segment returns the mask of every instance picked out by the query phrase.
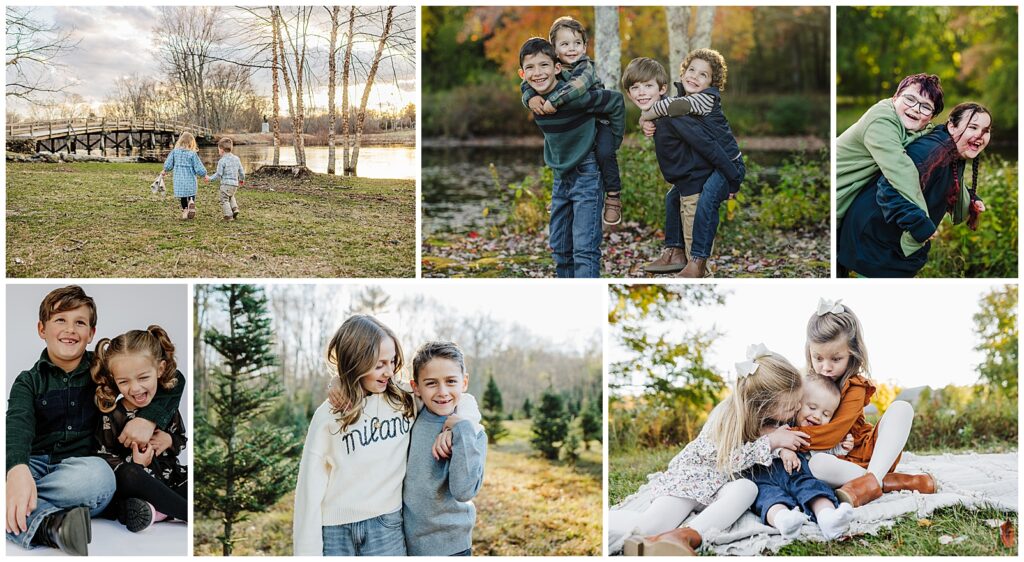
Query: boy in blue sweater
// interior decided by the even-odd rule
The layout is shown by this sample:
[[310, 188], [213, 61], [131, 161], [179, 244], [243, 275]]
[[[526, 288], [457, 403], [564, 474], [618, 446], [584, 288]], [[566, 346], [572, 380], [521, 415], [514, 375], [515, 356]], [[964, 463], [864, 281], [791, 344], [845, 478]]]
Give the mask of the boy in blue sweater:
[[[710, 49], [696, 49], [689, 54], [680, 67], [681, 82], [676, 83], [679, 98], [666, 98], [668, 76], [663, 67], [653, 59], [641, 58], [632, 60], [623, 76], [623, 85], [630, 93], [630, 97], [642, 111], [642, 120], [659, 119], [657, 127], [645, 125], [645, 133], [652, 127], [659, 164], [665, 177], [673, 186], [666, 200], [666, 249], [662, 256], [646, 268], [650, 273], [671, 272], [674, 268], [659, 268], [662, 262], [686, 262], [678, 277], [703, 277], [712, 275], [706, 264], [711, 253], [718, 224], [718, 209], [722, 202], [735, 195], [745, 175], [745, 166], [735, 138], [721, 108], [720, 92], [725, 86], [727, 71], [724, 59], [718, 52]], [[681, 244], [677, 233], [681, 226], [686, 239], [685, 258], [679, 256]], [[634, 89], [641, 97], [634, 97]]]
[[[484, 431], [469, 420], [458, 416], [454, 412], [468, 386], [462, 350], [455, 344], [450, 342], [430, 342], [420, 347], [413, 360], [413, 390], [423, 403], [412, 428], [405, 481], [403, 487], [403, 523], [408, 555], [452, 556], [471, 556], [472, 531], [477, 515], [471, 500], [478, 492], [482, 484], [487, 445], [487, 437]], [[443, 450], [449, 458], [439, 458], [434, 449], [435, 440], [442, 432], [451, 432], [450, 447]]]

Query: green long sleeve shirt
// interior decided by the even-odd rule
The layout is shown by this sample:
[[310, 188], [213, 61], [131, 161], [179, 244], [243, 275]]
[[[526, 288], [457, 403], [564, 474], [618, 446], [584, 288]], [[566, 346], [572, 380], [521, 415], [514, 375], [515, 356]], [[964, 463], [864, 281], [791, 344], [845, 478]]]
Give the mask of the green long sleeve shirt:
[[[595, 117], [608, 118], [617, 149], [621, 143], [625, 127], [625, 108], [622, 95], [618, 92], [610, 90], [592, 90], [586, 92], [580, 97], [563, 105], [556, 114], [544, 115], [535, 115], [534, 120], [544, 135], [544, 161], [558, 177], [579, 165], [594, 148], [596, 133]], [[551, 91], [557, 91], [558, 87]]]
[[[880, 171], [896, 191], [927, 213], [928, 207], [922, 192], [917, 167], [905, 151], [905, 147], [918, 138], [930, 132], [934, 127], [929, 124], [923, 131], [915, 132], [907, 131], [897, 114], [891, 99], [887, 98], [876, 103], [854, 124], [838, 137], [836, 152], [836, 218], [841, 221], [857, 194], [865, 187], [876, 180]], [[903, 251], [908, 256], [923, 247], [923, 242], [919, 242], [905, 231], [900, 241]]]
[[[10, 391], [6, 416], [6, 471], [19, 464], [27, 464], [30, 456], [49, 455], [51, 464], [72, 457], [93, 455], [96, 449], [96, 433], [99, 413], [94, 401], [96, 385], [90, 375], [92, 352], [86, 352], [78, 366], [70, 374], [52, 363], [45, 349], [33, 367], [19, 374]], [[137, 411], [137, 415], [155, 423], [158, 428], [166, 428], [177, 411], [185, 386], [184, 376], [179, 372], [177, 376], [178, 384], [171, 390], [160, 389], [150, 405]]]

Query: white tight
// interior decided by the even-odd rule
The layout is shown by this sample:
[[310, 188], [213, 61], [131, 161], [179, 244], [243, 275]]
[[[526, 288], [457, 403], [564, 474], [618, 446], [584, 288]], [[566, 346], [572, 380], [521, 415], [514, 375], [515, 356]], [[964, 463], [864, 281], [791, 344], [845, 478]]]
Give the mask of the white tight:
[[[646, 536], [657, 534], [677, 528], [692, 513], [703, 506], [694, 500], [668, 496], [657, 497], [644, 511], [614, 510], [609, 511], [609, 533], [610, 547], [614, 552], [623, 540], [634, 533]], [[704, 509], [687, 525], [700, 533], [702, 537], [713, 530], [718, 531], [728, 528], [752, 505], [757, 495], [757, 487], [753, 482], [743, 479], [728, 482], [719, 490], [716, 500]]]
[[910, 433], [914, 414], [913, 407], [905, 401], [895, 401], [889, 407], [878, 422], [877, 438], [868, 467], [865, 469], [851, 462], [839, 459], [829, 454], [816, 454], [809, 460], [809, 467], [814, 477], [827, 483], [833, 487], [839, 487], [848, 482], [869, 472], [877, 477], [880, 487], [884, 477], [903, 450]]

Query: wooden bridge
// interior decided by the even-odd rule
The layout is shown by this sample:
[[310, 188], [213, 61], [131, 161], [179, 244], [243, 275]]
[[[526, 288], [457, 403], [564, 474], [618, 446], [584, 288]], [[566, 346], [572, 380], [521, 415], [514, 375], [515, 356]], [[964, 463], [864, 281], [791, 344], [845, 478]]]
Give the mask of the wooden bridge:
[[172, 147], [180, 133], [185, 131], [192, 132], [199, 141], [206, 140], [212, 142], [213, 134], [211, 129], [173, 120], [110, 120], [98, 118], [83, 118], [7, 124], [7, 141], [25, 141], [34, 142], [36, 152], [60, 152], [77, 153], [80, 148], [90, 155], [94, 149], [106, 156], [108, 150], [113, 150], [119, 157], [123, 149], [128, 156], [134, 148], [140, 151]]

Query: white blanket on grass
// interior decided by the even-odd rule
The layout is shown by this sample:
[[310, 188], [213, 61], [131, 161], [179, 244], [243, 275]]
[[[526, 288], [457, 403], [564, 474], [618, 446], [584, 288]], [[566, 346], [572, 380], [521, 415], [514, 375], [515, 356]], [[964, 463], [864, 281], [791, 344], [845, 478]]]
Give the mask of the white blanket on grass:
[[[913, 513], [918, 517], [926, 517], [936, 509], [959, 504], [969, 507], [991, 506], [1006, 511], [1018, 512], [1018, 468], [1017, 453], [993, 454], [947, 454], [926, 456], [903, 453], [898, 472], [913, 473], [928, 472], [935, 477], [938, 487], [937, 493], [926, 495], [910, 492], [889, 493], [865, 506], [855, 509], [850, 529], [851, 535], [874, 534], [881, 528], [892, 526], [900, 516]], [[767, 551], [774, 553], [791, 541], [783, 539], [774, 528], [764, 525], [754, 513], [748, 511], [731, 527], [713, 536], [704, 537], [704, 547], [719, 555], [756, 555]], [[612, 509], [644, 510], [652, 500], [649, 482]], [[799, 540], [824, 541], [823, 537], [815, 524], [807, 522], [801, 530]]]

